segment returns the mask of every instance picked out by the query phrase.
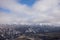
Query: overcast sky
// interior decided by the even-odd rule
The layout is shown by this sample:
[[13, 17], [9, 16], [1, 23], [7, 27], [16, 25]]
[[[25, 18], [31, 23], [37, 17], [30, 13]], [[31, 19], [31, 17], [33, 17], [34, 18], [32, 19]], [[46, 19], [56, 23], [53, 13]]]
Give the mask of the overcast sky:
[[0, 0], [0, 24], [29, 24], [34, 23], [32, 24], [36, 23], [35, 24], [43, 23], [47, 23], [48, 25], [48, 23], [53, 24], [60, 24], [60, 0]]

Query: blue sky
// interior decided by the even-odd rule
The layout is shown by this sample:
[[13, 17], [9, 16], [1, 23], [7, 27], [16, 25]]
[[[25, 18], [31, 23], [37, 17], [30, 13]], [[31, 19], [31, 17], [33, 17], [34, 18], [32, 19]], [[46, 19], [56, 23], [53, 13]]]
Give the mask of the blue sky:
[[33, 6], [33, 4], [37, 1], [35, 0], [18, 0], [18, 3], [23, 4], [24, 6], [24, 4], [29, 6]]
[[58, 0], [0, 0], [0, 23], [5, 24], [32, 24], [30, 23], [35, 24], [41, 23], [50, 24], [48, 23], [53, 24], [60, 24], [60, 4], [59, 6], [60, 1]]
[[0, 12], [4, 12], [8, 13], [12, 12], [8, 9], [2, 8], [0, 8]]

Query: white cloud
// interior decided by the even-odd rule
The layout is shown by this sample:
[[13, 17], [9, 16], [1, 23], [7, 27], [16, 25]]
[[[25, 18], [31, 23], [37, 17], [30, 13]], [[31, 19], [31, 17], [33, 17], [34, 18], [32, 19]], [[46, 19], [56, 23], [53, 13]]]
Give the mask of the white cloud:
[[[60, 21], [58, 21], [59, 19], [58, 17], [60, 17], [60, 8], [58, 4], [59, 0], [42, 0], [40, 1], [40, 0], [37, 3], [35, 3], [35, 5], [33, 7], [37, 12], [39, 12], [37, 13], [39, 16], [38, 16], [38, 19], [36, 19], [37, 21], [34, 21], [37, 22], [38, 21], [38, 22], [43, 22], [46, 21], [46, 22], [50, 22], [50, 23], [57, 23], [60, 22]], [[39, 14], [38, 13], [39, 13]], [[42, 17], [41, 17], [42, 16]], [[56, 17], [57, 17], [57, 18]], [[39, 21], [38, 20], [39, 20]]]
[[23, 5], [18, 3], [17, 0], [0, 0], [0, 7], [8, 9], [11, 11], [11, 14], [7, 14], [3, 12], [0, 12], [0, 23], [14, 23], [19, 24], [19, 23], [23, 24], [27, 23], [25, 24], [30, 23], [54, 23], [52, 24], [56, 23], [59, 23], [60, 25], [60, 8], [58, 4], [59, 2], [59, 0], [40, 0], [35, 3], [32, 8], [28, 7], [27, 5]]

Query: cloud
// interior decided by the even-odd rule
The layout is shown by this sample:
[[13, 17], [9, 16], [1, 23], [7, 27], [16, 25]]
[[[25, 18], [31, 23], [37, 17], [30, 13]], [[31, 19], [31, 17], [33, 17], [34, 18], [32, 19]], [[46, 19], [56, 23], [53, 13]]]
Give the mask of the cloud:
[[[45, 21], [51, 23], [59, 23], [60, 21], [57, 20], [60, 20], [59, 18], [60, 16], [60, 8], [58, 4], [59, 4], [59, 0], [40, 0], [42, 1], [38, 0], [40, 1], [36, 2], [34, 6], [33, 5], [34, 11], [35, 9], [38, 13], [36, 14], [40, 15], [38, 17], [40, 18], [37, 19], [38, 23], [40, 21], [43, 22]], [[41, 18], [41, 16], [42, 16], [42, 17]], [[39, 21], [38, 21], [38, 20], [39, 20]]]
[[32, 7], [30, 7], [27, 5], [20, 4], [16, 1], [18, 0], [0, 0], [0, 7], [7, 9], [11, 11], [11, 13], [7, 13], [6, 15], [6, 12], [2, 11], [0, 11], [0, 23], [4, 23], [13, 24], [23, 24], [36, 23], [36, 24], [39, 23], [49, 23], [56, 24], [54, 23], [60, 24], [60, 6], [59, 8], [60, 4], [59, 6], [60, 1], [58, 0], [37, 0]]

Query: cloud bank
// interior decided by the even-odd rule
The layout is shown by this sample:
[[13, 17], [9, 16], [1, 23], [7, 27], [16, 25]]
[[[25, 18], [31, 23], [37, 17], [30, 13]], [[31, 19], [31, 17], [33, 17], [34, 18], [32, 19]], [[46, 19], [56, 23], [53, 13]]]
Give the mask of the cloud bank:
[[[47, 23], [56, 24], [60, 24], [60, 0], [36, 0], [36, 2], [31, 6], [33, 7], [29, 7], [29, 5], [25, 4], [21, 4], [17, 2], [19, 1], [15, 0], [0, 0], [0, 22], [2, 24], [29, 24], [33, 23], [34, 24], [45, 23], [49, 24]], [[7, 10], [6, 13], [4, 10]], [[2, 8], [3, 10], [1, 11]], [[9, 9], [9, 13], [8, 11]]]

